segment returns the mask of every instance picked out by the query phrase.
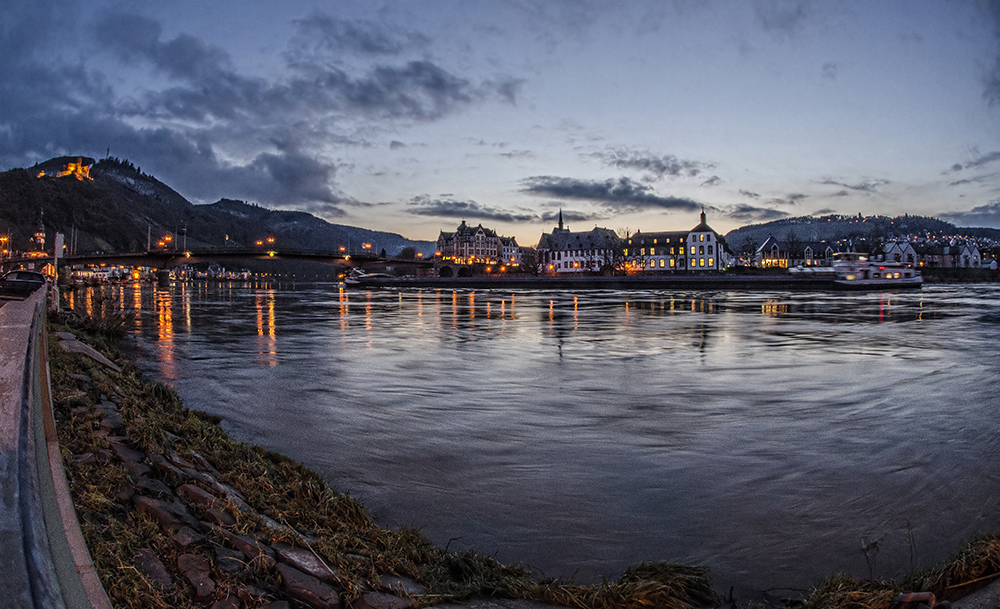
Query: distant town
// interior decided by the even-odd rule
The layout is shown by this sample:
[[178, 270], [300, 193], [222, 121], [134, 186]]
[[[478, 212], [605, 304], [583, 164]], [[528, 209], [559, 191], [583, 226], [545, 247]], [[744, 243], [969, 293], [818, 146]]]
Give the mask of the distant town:
[[[596, 226], [588, 231], [574, 231], [565, 223], [560, 209], [557, 224], [533, 246], [520, 246], [514, 237], [503, 236], [490, 227], [461, 222], [454, 231], [440, 231], [433, 253], [411, 245], [389, 253], [376, 237], [366, 241], [330, 242], [314, 251], [325, 250], [330, 262], [342, 261], [351, 267], [363, 263], [392, 265], [395, 273], [442, 277], [525, 275], [650, 275], [688, 273], [720, 273], [738, 269], [811, 269], [831, 266], [837, 254], [849, 252], [863, 253], [873, 260], [900, 263], [916, 269], [997, 269], [998, 242], [991, 236], [943, 235], [941, 230], [914, 230], [934, 220], [913, 218], [899, 224], [906, 234], [898, 234], [883, 227], [896, 228], [896, 220], [859, 217], [851, 219], [856, 226], [871, 221], [872, 230], [857, 230], [837, 238], [805, 240], [787, 224], [760, 225], [733, 244], [710, 226], [708, 214], [704, 209], [692, 229], [684, 231], [613, 230]], [[0, 233], [0, 262], [55, 274], [52, 258], [57, 247], [76, 279], [138, 279], [153, 270], [145, 265], [104, 264], [96, 261], [74, 262], [81, 253], [103, 254], [104, 252], [78, 252], [76, 227], [69, 228], [69, 235], [46, 227], [44, 211], [37, 211], [36, 228], [27, 243], [15, 244], [10, 232]], [[37, 179], [91, 182], [94, 160], [85, 157], [59, 157], [28, 170]], [[159, 226], [155, 235], [149, 222], [144, 251], [189, 252], [187, 226], [165, 234]], [[280, 251], [284, 244], [272, 234], [260, 234], [250, 243], [236, 243], [226, 232], [223, 243], [199, 247], [203, 254], [215, 247], [235, 254], [235, 248], [243, 247], [268, 253], [271, 257], [288, 258]], [[203, 263], [200, 268], [180, 261], [175, 271], [183, 276], [240, 279], [251, 275], [246, 269], [227, 270], [219, 264]], [[118, 180], [134, 186], [140, 179], [152, 180], [126, 162], [108, 158]], [[844, 216], [810, 220], [834, 222], [845, 222]]]

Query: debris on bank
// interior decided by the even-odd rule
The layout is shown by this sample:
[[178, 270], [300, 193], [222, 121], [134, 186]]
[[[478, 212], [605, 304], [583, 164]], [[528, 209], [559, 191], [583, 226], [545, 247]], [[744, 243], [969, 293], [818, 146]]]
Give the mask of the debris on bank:
[[107, 594], [116, 608], [209, 607], [213, 609], [304, 608], [401, 609], [434, 605], [523, 609], [556, 605], [585, 609], [636, 608], [696, 609], [717, 603], [704, 568], [667, 563], [648, 563], [631, 568], [617, 580], [591, 586], [535, 579], [527, 569], [473, 553], [450, 553], [432, 545], [416, 530], [389, 531], [376, 526], [358, 500], [332, 490], [320, 476], [284, 456], [233, 441], [219, 426], [217, 417], [186, 409], [170, 387], [146, 380], [133, 364], [121, 360], [107, 335], [89, 334], [80, 342], [81, 328], [70, 334], [52, 333], [49, 346], [54, 406], [62, 455], [80, 526]]

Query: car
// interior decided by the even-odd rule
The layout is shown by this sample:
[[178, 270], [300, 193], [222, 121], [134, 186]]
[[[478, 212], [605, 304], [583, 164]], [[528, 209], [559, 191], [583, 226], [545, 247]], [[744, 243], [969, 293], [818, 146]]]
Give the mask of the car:
[[47, 280], [46, 276], [39, 272], [27, 270], [15, 270], [6, 273], [0, 281], [0, 295], [24, 296], [47, 284]]

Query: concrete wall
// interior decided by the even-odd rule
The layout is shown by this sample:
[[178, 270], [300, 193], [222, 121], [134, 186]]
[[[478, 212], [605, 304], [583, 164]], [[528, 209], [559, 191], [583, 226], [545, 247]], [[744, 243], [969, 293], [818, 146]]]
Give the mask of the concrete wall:
[[111, 606], [97, 578], [79, 530], [60, 459], [49, 393], [45, 323], [46, 289], [39, 289], [24, 300], [3, 301], [0, 307], [0, 588], [0, 605], [13, 609], [72, 609]]

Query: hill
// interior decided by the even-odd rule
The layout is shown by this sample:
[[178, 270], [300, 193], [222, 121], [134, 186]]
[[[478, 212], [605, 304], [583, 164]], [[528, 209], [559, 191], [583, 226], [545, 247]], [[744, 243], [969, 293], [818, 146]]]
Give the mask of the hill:
[[49, 160], [29, 169], [15, 169], [0, 173], [0, 233], [10, 235], [13, 249], [26, 250], [40, 219], [45, 223], [48, 244], [56, 231], [65, 234], [68, 242], [73, 234], [77, 253], [142, 251], [166, 235], [186, 240], [187, 247], [216, 246], [253, 246], [256, 241], [270, 237], [283, 247], [299, 249], [334, 250], [341, 246], [357, 248], [363, 243], [370, 243], [375, 253], [385, 249], [390, 256], [408, 247], [431, 256], [436, 248], [434, 242], [409, 240], [397, 234], [331, 223], [304, 212], [270, 210], [253, 204], [225, 199], [206, 205], [195, 205], [171, 188], [127, 161], [113, 158], [102, 159], [89, 167], [89, 179], [72, 174], [57, 178], [53, 169], [73, 157]]
[[807, 216], [784, 219], [762, 224], [748, 225], [726, 233], [725, 238], [731, 250], [738, 254], [745, 252], [750, 248], [755, 249], [770, 236], [782, 241], [794, 240], [800, 243], [824, 241], [828, 242], [847, 241], [858, 245], [872, 240], [882, 242], [887, 240], [909, 238], [939, 239], [968, 238], [989, 244], [1000, 242], [1000, 230], [988, 228], [958, 228], [953, 224], [934, 218], [907, 215], [894, 217], [878, 216], [863, 217], [859, 216], [828, 215], [820, 217]]

